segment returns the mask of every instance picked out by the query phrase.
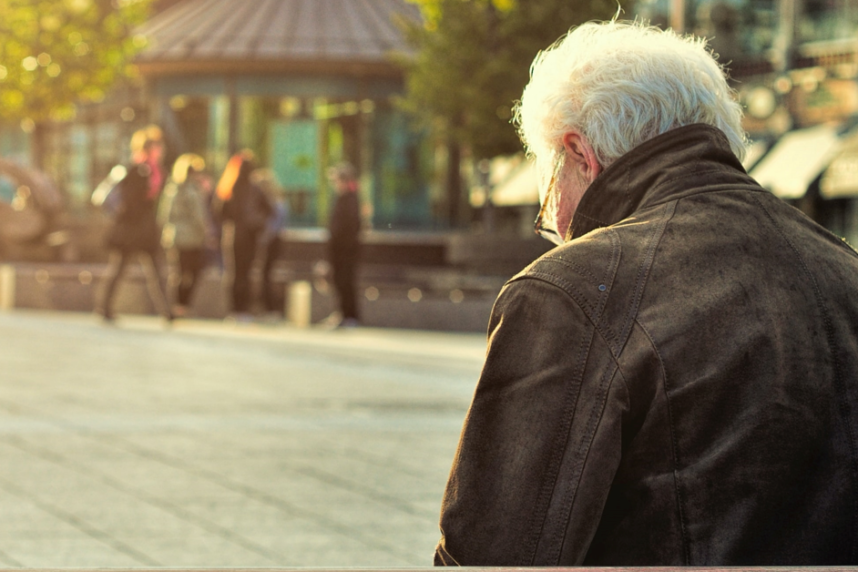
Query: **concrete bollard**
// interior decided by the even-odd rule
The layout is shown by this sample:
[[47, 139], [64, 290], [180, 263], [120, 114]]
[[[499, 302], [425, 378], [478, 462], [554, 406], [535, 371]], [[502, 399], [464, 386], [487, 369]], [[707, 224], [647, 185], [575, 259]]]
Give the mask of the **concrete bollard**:
[[15, 301], [16, 295], [15, 291], [16, 281], [16, 272], [14, 267], [10, 265], [0, 265], [0, 311], [12, 311], [15, 307]]
[[285, 309], [288, 322], [296, 327], [303, 328], [309, 327], [311, 322], [312, 298], [312, 286], [310, 282], [306, 281], [298, 281], [287, 286], [287, 306]]

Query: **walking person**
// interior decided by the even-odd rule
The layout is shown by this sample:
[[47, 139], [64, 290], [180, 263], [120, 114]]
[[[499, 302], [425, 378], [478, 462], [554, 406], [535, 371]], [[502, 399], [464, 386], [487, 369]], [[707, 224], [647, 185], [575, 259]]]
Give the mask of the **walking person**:
[[114, 214], [106, 236], [106, 242], [110, 252], [108, 269], [102, 284], [102, 293], [96, 311], [107, 321], [114, 320], [113, 302], [118, 284], [132, 259], [138, 259], [143, 268], [149, 294], [158, 313], [169, 321], [173, 318], [167, 300], [159, 269], [161, 260], [160, 231], [156, 218], [156, 208], [164, 178], [161, 163], [163, 155], [162, 131], [153, 125], [135, 133], [131, 140], [132, 164], [125, 169], [126, 173], [111, 194], [116, 193], [116, 197], [111, 200]]
[[198, 154], [182, 154], [175, 162], [170, 179], [165, 187], [159, 209], [159, 221], [162, 225], [162, 246], [166, 249], [173, 260], [176, 270], [175, 279], [170, 281], [177, 286], [176, 304], [172, 308], [173, 314], [178, 318], [187, 315], [199, 277], [206, 266], [206, 247], [213, 239], [210, 232], [211, 226], [208, 207], [205, 201], [202, 176], [205, 168], [205, 161]]
[[332, 272], [332, 278], [338, 296], [341, 318], [338, 327], [346, 328], [359, 326], [356, 285], [357, 273], [360, 251], [360, 230], [361, 224], [356, 171], [351, 164], [344, 162], [331, 168], [328, 173], [329, 179], [337, 195], [329, 223], [329, 240], [328, 251]]
[[231, 281], [231, 309], [234, 318], [244, 321], [251, 319], [252, 301], [251, 272], [257, 251], [259, 238], [274, 210], [264, 193], [250, 178], [254, 168], [253, 157], [251, 153], [244, 151], [233, 156], [229, 161], [217, 186], [216, 193], [220, 223], [231, 228], [229, 233], [225, 228], [222, 236], [232, 235], [225, 246], [232, 264]]
[[268, 315], [280, 320], [284, 315], [284, 302], [282, 290], [275, 281], [274, 268], [277, 261], [280, 257], [284, 247], [281, 231], [287, 227], [289, 215], [289, 206], [283, 189], [277, 181], [274, 173], [269, 169], [257, 169], [253, 174], [252, 178], [259, 186], [265, 194], [272, 209], [272, 214], [268, 219], [264, 230], [261, 234], [259, 248], [264, 253], [262, 265], [262, 301]]

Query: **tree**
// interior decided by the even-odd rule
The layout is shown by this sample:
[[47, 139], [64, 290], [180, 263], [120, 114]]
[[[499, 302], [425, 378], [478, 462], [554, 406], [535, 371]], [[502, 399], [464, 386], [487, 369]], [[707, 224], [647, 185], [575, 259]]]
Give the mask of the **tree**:
[[421, 8], [424, 22], [404, 22], [407, 38], [415, 50], [414, 56], [400, 58], [406, 73], [406, 94], [400, 101], [401, 106], [413, 115], [421, 127], [431, 129], [451, 149], [447, 187], [450, 220], [458, 221], [461, 195], [458, 179], [460, 149], [467, 149], [476, 160], [521, 151], [521, 144], [510, 121], [514, 102], [520, 97], [529, 77], [530, 65], [539, 51], [549, 46], [572, 27], [593, 19], [609, 19], [618, 11], [617, 0], [410, 0]]
[[110, 87], [118, 80], [134, 73], [129, 61], [145, 44], [145, 38], [134, 36], [133, 30], [147, 18], [151, 0], [0, 0], [0, 119], [33, 122], [73, 118], [76, 103], [100, 102]]
[[401, 104], [422, 123], [468, 148], [476, 159], [487, 158], [520, 150], [521, 146], [510, 122], [512, 105], [520, 96], [529, 78], [529, 66], [539, 51], [549, 46], [572, 27], [593, 19], [609, 19], [618, 11], [617, 0], [410, 0], [420, 5], [424, 18], [423, 23], [406, 23], [407, 36], [416, 53], [415, 57], [402, 60], [406, 70], [406, 95]]

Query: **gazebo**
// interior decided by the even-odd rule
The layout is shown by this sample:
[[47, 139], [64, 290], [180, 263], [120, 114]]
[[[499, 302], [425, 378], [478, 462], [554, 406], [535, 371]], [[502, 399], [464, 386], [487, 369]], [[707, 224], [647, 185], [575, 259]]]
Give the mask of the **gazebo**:
[[417, 7], [401, 0], [184, 0], [153, 17], [138, 31], [147, 38], [147, 46], [136, 62], [146, 83], [151, 118], [164, 128], [171, 156], [190, 151], [205, 155], [215, 177], [231, 153], [247, 147], [255, 152], [260, 164], [271, 169], [291, 201], [293, 222], [307, 226], [321, 225], [327, 217], [328, 195], [324, 173], [327, 166], [344, 159], [356, 165], [361, 175], [365, 201], [372, 206], [371, 220], [376, 228], [424, 228], [433, 224], [425, 164], [430, 153], [421, 134], [411, 129], [405, 116], [393, 104], [392, 99], [403, 90], [403, 76], [393, 57], [409, 50], [397, 20], [420, 18]]

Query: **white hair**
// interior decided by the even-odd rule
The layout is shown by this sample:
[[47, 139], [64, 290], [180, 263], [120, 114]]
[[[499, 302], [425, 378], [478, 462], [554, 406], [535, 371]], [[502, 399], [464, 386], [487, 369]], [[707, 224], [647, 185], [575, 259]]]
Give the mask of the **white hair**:
[[704, 123], [720, 129], [726, 136], [734, 153], [741, 159], [745, 153], [745, 135], [741, 126], [742, 110], [733, 97], [722, 68], [707, 49], [704, 40], [681, 36], [640, 23], [610, 21], [599, 23], [588, 23], [572, 30], [554, 45], [538, 55], [531, 66], [531, 79], [516, 107], [515, 120], [521, 137], [530, 154], [552, 156], [562, 147], [562, 135], [571, 130], [579, 131], [590, 143], [601, 165], [605, 167], [647, 140], [675, 128], [696, 123]]

